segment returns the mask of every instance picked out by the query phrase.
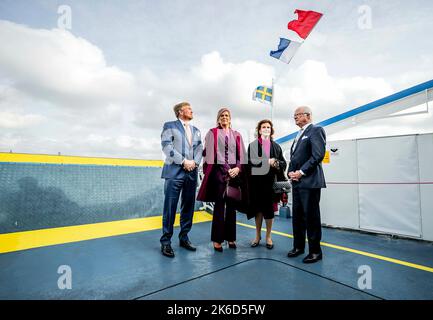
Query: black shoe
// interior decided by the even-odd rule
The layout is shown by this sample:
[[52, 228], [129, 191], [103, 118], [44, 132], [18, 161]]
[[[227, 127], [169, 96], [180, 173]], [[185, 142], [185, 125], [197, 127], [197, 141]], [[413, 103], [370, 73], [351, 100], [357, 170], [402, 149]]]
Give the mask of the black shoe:
[[218, 247], [217, 248], [214, 244], [213, 246], [215, 251], [219, 252], [223, 252], [223, 247], [222, 246]]
[[304, 250], [294, 248], [290, 251], [289, 251], [287, 255], [289, 258], [296, 257], [304, 253]]
[[180, 246], [183, 247], [188, 250], [192, 251], [196, 251], [196, 246], [195, 248], [189, 240], [184, 240], [186, 241], [181, 240], [180, 242]]
[[236, 249], [237, 247], [235, 242], [231, 243], [228, 243], [229, 248]]
[[303, 263], [314, 263], [320, 260], [322, 260], [322, 253], [318, 253], [320, 254], [309, 254], [303, 259]]
[[254, 242], [254, 240], [251, 244], [251, 247], [255, 247], [259, 246], [259, 244], [261, 239], [260, 237], [258, 242]]
[[170, 244], [166, 245], [161, 245], [161, 251], [163, 255], [168, 257], [173, 258], [175, 255], [173, 250]]
[[267, 242], [266, 247], [268, 249], [273, 249], [274, 245], [272, 244], [268, 244]]

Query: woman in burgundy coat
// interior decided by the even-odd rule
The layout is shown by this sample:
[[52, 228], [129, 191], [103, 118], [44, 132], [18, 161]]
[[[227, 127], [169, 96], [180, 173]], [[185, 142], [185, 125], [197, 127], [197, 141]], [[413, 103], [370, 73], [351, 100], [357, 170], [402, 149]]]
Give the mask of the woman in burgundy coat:
[[[245, 150], [241, 134], [231, 128], [231, 114], [228, 108], [223, 108], [218, 111], [217, 118], [217, 127], [210, 129], [207, 134], [205, 140], [205, 147], [203, 152], [204, 160], [203, 167], [204, 177], [196, 200], [207, 202], [214, 202], [214, 206], [211, 237], [215, 250], [219, 252], [223, 252], [222, 243], [226, 240], [231, 248], [236, 248], [236, 210], [245, 212], [247, 196], [245, 173], [246, 163]], [[223, 196], [227, 186], [227, 182], [232, 186], [241, 188], [242, 200], [238, 203]]]

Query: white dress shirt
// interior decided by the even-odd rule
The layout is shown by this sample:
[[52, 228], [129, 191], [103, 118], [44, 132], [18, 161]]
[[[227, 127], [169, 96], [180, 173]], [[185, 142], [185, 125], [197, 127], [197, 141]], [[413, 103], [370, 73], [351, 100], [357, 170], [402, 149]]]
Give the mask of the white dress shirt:
[[190, 121], [185, 121], [179, 118], [184, 128], [187, 139], [190, 145], [192, 145], [192, 130]]
[[[293, 151], [294, 151], [298, 142], [301, 137], [301, 136], [306, 129], [307, 129], [310, 124], [311, 126], [311, 123], [309, 123], [307, 124], [299, 130], [299, 131], [295, 139], [295, 141], [293, 147]], [[304, 177], [305, 175], [305, 174], [301, 169], [300, 172]]]

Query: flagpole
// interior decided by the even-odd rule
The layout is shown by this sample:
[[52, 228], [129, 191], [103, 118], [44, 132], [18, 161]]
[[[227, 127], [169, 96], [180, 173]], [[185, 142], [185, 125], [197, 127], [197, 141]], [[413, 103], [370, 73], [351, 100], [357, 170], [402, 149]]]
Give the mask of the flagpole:
[[274, 78], [272, 78], [272, 91], [271, 106], [271, 122], [273, 122], [273, 117], [274, 101], [275, 95], [274, 82]]

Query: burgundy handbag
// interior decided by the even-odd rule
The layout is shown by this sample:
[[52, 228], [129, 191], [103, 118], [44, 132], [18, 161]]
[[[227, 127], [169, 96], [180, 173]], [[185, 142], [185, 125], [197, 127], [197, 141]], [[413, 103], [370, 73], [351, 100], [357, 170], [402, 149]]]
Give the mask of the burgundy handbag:
[[229, 181], [227, 181], [227, 183], [225, 191], [223, 196], [225, 199], [229, 199], [233, 201], [240, 202], [242, 198], [242, 192], [240, 186], [236, 187], [232, 186], [229, 185]]

